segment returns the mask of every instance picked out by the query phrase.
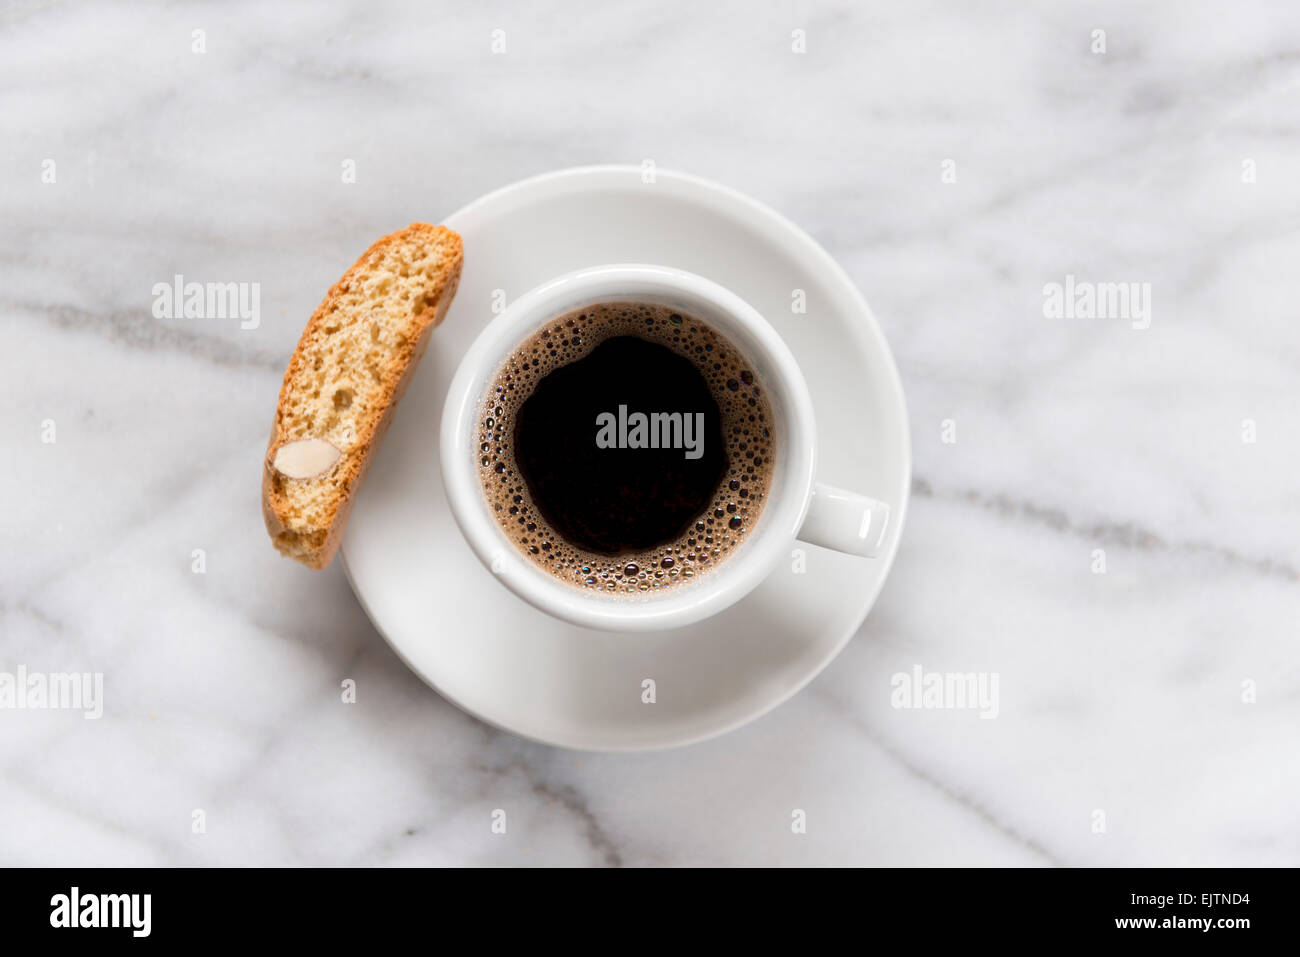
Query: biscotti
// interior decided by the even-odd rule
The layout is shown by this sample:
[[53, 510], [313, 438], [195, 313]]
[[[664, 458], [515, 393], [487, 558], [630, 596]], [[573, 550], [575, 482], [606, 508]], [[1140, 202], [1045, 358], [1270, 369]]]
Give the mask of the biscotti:
[[340, 543], [355, 494], [411, 376], [428, 344], [431, 332], [443, 319], [457, 288], [463, 260], [461, 236], [445, 227], [416, 223], [376, 241], [334, 285], [309, 320], [286, 371], [263, 469], [263, 513], [276, 549], [314, 569], [329, 565]]

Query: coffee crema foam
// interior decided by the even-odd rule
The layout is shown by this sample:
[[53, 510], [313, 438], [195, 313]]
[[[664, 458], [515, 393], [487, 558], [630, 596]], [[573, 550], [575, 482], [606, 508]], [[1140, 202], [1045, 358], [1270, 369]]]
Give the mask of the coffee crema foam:
[[[482, 488], [497, 522], [522, 555], [557, 579], [581, 588], [635, 597], [691, 581], [716, 567], [739, 546], [762, 512], [773, 472], [776, 438], [771, 408], [746, 360], [727, 339], [697, 318], [664, 306], [629, 301], [594, 304], [553, 319], [513, 350], [494, 377], [480, 405], [478, 458]], [[534, 503], [513, 455], [515, 417], [538, 383], [554, 370], [581, 359], [607, 339], [629, 335], [663, 345], [694, 363], [718, 405], [728, 464], [711, 501], [677, 537], [650, 548], [603, 555], [574, 545], [555, 532]]]

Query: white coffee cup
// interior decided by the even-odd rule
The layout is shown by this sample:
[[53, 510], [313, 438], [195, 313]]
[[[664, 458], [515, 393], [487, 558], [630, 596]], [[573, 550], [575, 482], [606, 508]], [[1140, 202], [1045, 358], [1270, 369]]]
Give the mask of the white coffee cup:
[[[537, 608], [580, 626], [619, 631], [659, 630], [683, 626], [716, 614], [745, 596], [789, 557], [795, 539], [862, 557], [873, 557], [883, 541], [890, 514], [889, 505], [867, 496], [816, 482], [817, 441], [812, 400], [794, 356], [773, 328], [744, 300], [710, 280], [674, 268], [641, 264], [615, 264], [582, 269], [551, 280], [523, 295], [490, 321], [465, 354], [451, 382], [441, 425], [441, 470], [451, 511], [472, 549], [504, 585]], [[565, 583], [523, 556], [497, 523], [483, 491], [477, 450], [479, 417], [487, 389], [512, 351], [542, 325], [575, 309], [610, 300], [667, 305], [701, 319], [742, 351], [764, 388], [773, 412], [776, 457], [765, 507], [738, 547], [717, 566], [670, 588], [634, 594], [600, 591]]]

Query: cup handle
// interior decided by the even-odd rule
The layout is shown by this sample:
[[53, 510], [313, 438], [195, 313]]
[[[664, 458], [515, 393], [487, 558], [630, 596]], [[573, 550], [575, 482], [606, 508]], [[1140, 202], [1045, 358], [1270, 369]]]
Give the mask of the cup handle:
[[797, 537], [802, 541], [850, 554], [867, 557], [875, 557], [883, 544], [890, 517], [890, 506], [873, 498], [818, 482], [814, 486], [813, 493], [806, 517]]

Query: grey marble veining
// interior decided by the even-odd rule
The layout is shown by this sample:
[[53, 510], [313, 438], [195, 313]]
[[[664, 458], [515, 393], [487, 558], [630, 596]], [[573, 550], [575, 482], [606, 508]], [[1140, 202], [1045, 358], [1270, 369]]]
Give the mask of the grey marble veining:
[[[0, 13], [0, 435], [4, 546], [0, 553], [0, 670], [103, 671], [106, 714], [0, 709], [0, 864], [1300, 864], [1300, 668], [1298, 661], [1300, 274], [1300, 9], [1280, 3], [914, 4], [891, 8], [842, 3], [569, 5], [330, 3], [248, 6], [9, 3]], [[871, 301], [897, 356], [912, 413], [915, 487], [906, 537], [890, 581], [861, 633], [822, 676], [790, 702], [744, 729], [686, 750], [630, 756], [569, 753], [514, 739], [461, 714], [410, 674], [368, 623], [338, 567], [314, 576], [275, 555], [262, 530], [256, 476], [284, 363], [320, 294], [370, 239], [415, 219], [437, 220], [489, 189], [555, 167], [649, 159], [748, 191], [802, 225], [839, 260]], [[261, 283], [261, 324], [154, 319], [151, 288], [175, 275]], [[1001, 675], [999, 716], [892, 707], [891, 676], [917, 667]], [[1151, 284], [1150, 323], [1045, 316], [1044, 285], [1078, 281]], [[492, 809], [510, 809], [508, 837], [490, 833]], [[339, 703], [341, 677], [357, 680], [358, 704]], [[791, 833], [791, 808], [807, 811], [807, 834]]]

